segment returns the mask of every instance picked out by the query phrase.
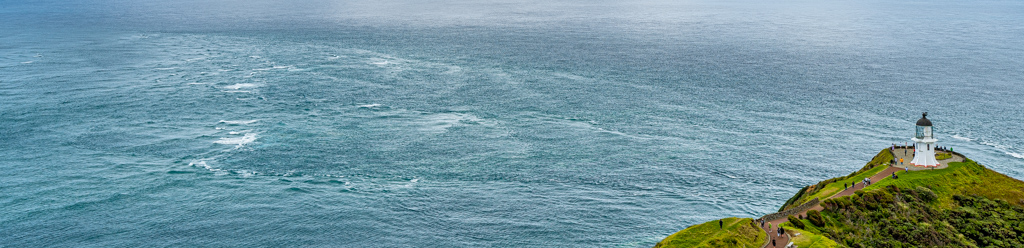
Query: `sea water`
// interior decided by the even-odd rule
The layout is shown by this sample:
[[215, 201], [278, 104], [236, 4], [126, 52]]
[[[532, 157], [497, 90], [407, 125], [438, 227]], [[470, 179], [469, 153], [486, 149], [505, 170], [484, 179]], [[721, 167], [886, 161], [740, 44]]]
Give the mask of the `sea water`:
[[928, 111], [940, 142], [997, 171], [1024, 179], [1024, 1], [576, 1], [145, 1], [87, 0], [83, 1], [0, 1], [0, 224], [0, 246], [23, 247], [56, 246], [146, 247], [153, 246], [531, 247], [650, 247], [667, 235], [694, 224], [729, 216], [752, 217], [773, 212], [801, 187], [855, 171], [886, 146], [908, 142], [920, 113]]

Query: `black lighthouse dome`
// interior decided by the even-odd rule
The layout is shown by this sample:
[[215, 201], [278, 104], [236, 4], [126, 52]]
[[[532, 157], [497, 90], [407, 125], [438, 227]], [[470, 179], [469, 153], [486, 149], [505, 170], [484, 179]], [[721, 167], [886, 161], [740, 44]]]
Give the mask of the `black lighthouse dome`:
[[922, 113], [922, 118], [917, 121], [916, 125], [919, 126], [932, 126], [932, 124], [930, 120], [926, 118], [927, 114], [927, 112], [923, 112], [925, 113]]

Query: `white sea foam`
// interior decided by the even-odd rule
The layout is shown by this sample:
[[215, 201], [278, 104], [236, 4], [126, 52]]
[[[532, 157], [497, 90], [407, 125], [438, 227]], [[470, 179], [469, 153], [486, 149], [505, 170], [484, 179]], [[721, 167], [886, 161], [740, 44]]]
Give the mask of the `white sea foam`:
[[1015, 158], [1024, 159], [1024, 154], [1010, 151], [1014, 147], [993, 142], [985, 141], [981, 141], [980, 143], [997, 149], [998, 151], [1002, 152], [1007, 155], [1011, 156]]
[[1023, 159], [1024, 159], [1024, 154], [1011, 152], [1004, 152], [1007, 154], [1016, 158]]
[[287, 69], [292, 67], [290, 66], [273, 66], [270, 68], [265, 68], [253, 69], [253, 71], [267, 71], [277, 69]]
[[213, 168], [206, 163], [206, 161], [194, 161], [196, 162], [191, 162], [190, 161], [189, 166], [197, 167], [201, 167], [211, 171], [219, 171], [219, 169], [217, 169]]
[[30, 64], [34, 62], [35, 61], [28, 61], [24, 62], [20, 62], [23, 64]]
[[222, 123], [232, 125], [245, 125], [254, 123], [260, 121], [258, 120], [250, 120], [238, 121], [234, 121], [220, 120], [219, 123]]
[[154, 68], [154, 70], [161, 70], [159, 71], [165, 70], [169, 70], [178, 69], [175, 67], [168, 67], [166, 68]]
[[366, 104], [364, 105], [359, 105], [356, 107], [363, 108], [373, 108], [382, 106], [382, 104]]
[[244, 88], [252, 88], [257, 87], [257, 85], [250, 83], [239, 83], [237, 84], [232, 85], [228, 86], [226, 86], [223, 88], [236, 90]]
[[483, 121], [477, 117], [470, 114], [456, 113], [439, 113], [421, 117], [423, 118], [417, 122], [421, 125], [420, 130], [424, 131], [437, 133], [444, 132], [449, 128], [460, 123], [478, 123]]
[[969, 138], [960, 136], [958, 135], [954, 135], [951, 137], [958, 140], [967, 141], [973, 141], [974, 139]]
[[989, 146], [1000, 149], [1006, 149], [1010, 147], [1008, 147], [1004, 145], [992, 142], [984, 141], [983, 141], [979, 143]]
[[258, 138], [256, 133], [247, 133], [241, 137], [233, 137], [231, 138], [225, 137], [213, 142], [219, 144], [232, 145], [236, 145], [236, 148], [241, 147], [254, 141]]

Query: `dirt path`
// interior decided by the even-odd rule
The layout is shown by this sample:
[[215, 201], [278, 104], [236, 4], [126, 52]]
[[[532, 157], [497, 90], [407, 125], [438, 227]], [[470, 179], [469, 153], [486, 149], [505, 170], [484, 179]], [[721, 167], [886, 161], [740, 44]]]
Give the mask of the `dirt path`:
[[778, 223], [782, 223], [773, 221], [771, 230], [769, 231], [767, 221], [762, 228], [768, 235], [768, 238], [775, 241], [775, 247], [772, 244], [770, 240], [765, 247], [773, 248], [778, 247], [783, 247], [790, 242], [790, 238], [785, 235], [776, 235], [777, 233]]
[[[947, 168], [949, 162], [962, 162], [966, 159], [962, 157], [954, 154], [951, 158], [939, 161], [940, 166], [933, 168], [916, 167], [908, 164], [913, 158], [913, 150], [901, 147], [891, 150], [897, 162], [901, 158], [905, 159], [903, 164], [897, 163], [870, 177], [871, 182], [874, 183], [891, 178], [892, 173], [903, 174], [906, 169], [913, 171], [919, 170], [942, 169]], [[791, 240], [785, 235], [772, 235], [775, 234], [779, 224], [788, 222], [788, 216], [766, 222], [762, 229], [767, 233], [769, 238], [776, 240], [776, 247], [784, 247]], [[855, 183], [853, 186], [825, 199], [835, 198], [852, 195], [858, 190], [865, 188], [864, 183]], [[797, 214], [805, 216], [807, 211], [812, 210], [821, 211], [823, 208], [820, 204]], [[768, 230], [768, 222], [772, 223], [772, 230]], [[766, 247], [772, 247], [770, 240]]]
[[[772, 230], [768, 230], [768, 225], [767, 223], [761, 228], [767, 233], [769, 238], [775, 239], [776, 243], [776, 247], [786, 247], [784, 246], [790, 242], [789, 238], [785, 235], [775, 235], [779, 224], [788, 222], [787, 217], [782, 217], [778, 219], [767, 221], [772, 223]], [[870, 177], [871, 182], [875, 183], [888, 178], [894, 173], [900, 174], [904, 173], [904, 169], [896, 167], [889, 167], [884, 170]], [[864, 183], [856, 183], [851, 187], [828, 198], [834, 198], [852, 195], [858, 190], [865, 188]], [[802, 212], [798, 213], [798, 215], [806, 215], [807, 211], [812, 210], [821, 211], [823, 208], [820, 204]], [[770, 240], [766, 247], [772, 247]]]

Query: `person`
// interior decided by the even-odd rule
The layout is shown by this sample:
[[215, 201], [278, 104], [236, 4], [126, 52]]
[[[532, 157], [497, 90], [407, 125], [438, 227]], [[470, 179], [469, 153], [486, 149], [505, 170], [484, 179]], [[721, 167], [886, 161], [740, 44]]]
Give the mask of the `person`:
[[723, 222], [721, 219], [719, 222], [720, 226], [720, 230], [721, 229], [725, 228], [723, 226]]
[[768, 230], [771, 230], [772, 228], [772, 223], [770, 222], [768, 222]]
[[776, 240], [774, 239], [772, 239], [772, 247], [776, 247]]
[[903, 164], [904, 159], [902, 158], [899, 159], [900, 165], [904, 165]]
[[847, 184], [848, 183], [844, 183], [844, 190], [848, 189]]
[[905, 167], [905, 173], [908, 173], [909, 171], [909, 167]]

